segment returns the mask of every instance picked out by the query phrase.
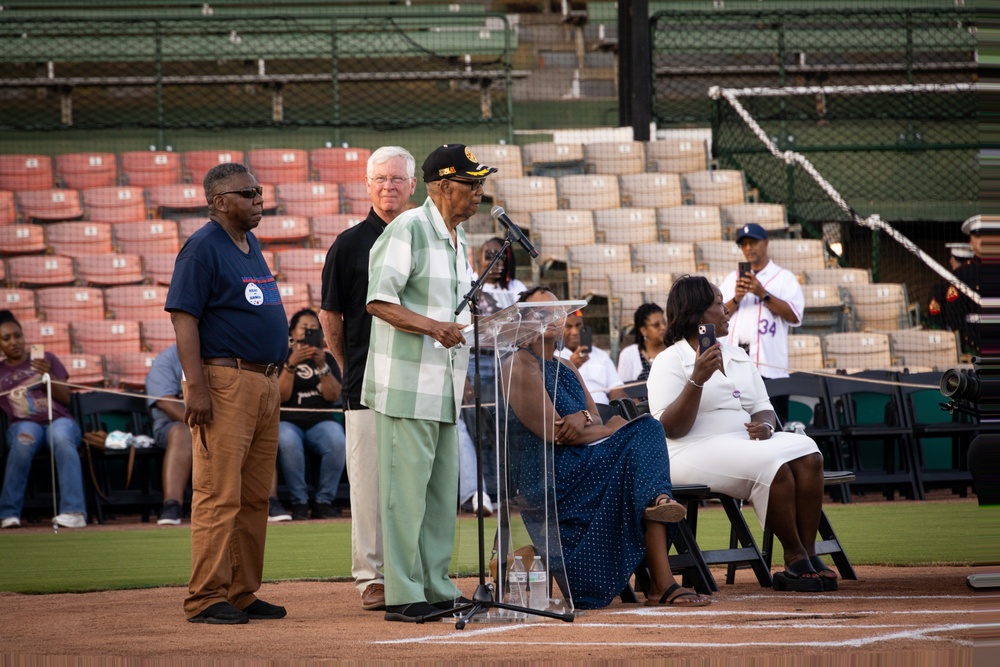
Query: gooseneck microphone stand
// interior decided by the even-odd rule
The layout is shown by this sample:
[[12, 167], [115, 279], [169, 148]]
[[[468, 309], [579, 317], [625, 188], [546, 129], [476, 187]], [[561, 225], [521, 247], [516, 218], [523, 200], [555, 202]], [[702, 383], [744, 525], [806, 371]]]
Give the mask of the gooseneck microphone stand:
[[[478, 511], [477, 512], [479, 563], [479, 582], [471, 602], [437, 613], [423, 616], [420, 622], [430, 621], [459, 613], [455, 625], [456, 629], [463, 629], [474, 616], [494, 608], [547, 617], [570, 622], [575, 618], [571, 613], [563, 613], [528, 608], [495, 600], [490, 589], [486, 584], [485, 537], [484, 515], [482, 511], [484, 490], [483, 479], [482, 427], [480, 418], [481, 400], [479, 321], [478, 299], [485, 278], [510, 247], [513, 239], [509, 231], [501, 249], [465, 295], [455, 312], [457, 317], [468, 304], [473, 322], [473, 343], [471, 354], [474, 360], [474, 373], [475, 437]], [[502, 569], [498, 567], [498, 576], [503, 576]]]

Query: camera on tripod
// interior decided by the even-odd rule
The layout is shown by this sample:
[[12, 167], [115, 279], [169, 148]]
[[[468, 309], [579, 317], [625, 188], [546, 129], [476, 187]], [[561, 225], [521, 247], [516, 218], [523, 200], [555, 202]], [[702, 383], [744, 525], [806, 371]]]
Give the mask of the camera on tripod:
[[952, 413], [961, 412], [981, 418], [990, 419], [1000, 418], [1000, 358], [977, 358], [973, 357], [973, 370], [963, 369], [950, 369], [944, 372], [940, 381], [940, 392], [950, 400], [945, 404], [941, 404], [943, 409]]

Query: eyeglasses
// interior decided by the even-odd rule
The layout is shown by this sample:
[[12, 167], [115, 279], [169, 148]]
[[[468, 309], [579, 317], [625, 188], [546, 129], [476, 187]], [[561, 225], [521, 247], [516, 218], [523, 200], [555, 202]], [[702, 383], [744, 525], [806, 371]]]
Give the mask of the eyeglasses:
[[256, 196], [262, 196], [263, 192], [262, 186], [258, 186], [235, 190], [234, 190], [217, 193], [218, 195], [233, 194], [237, 194], [246, 199], [252, 199]]
[[486, 181], [485, 178], [476, 179], [472, 180], [467, 180], [454, 178], [449, 179], [454, 182], [462, 183], [470, 186], [471, 190], [475, 191], [483, 187]]
[[496, 256], [501, 255], [501, 251], [491, 250], [485, 250], [484, 253], [484, 258], [488, 261], [493, 260]]
[[400, 188], [411, 181], [413, 177], [391, 176], [393, 177], [381, 176], [371, 177], [371, 181], [380, 187], [384, 187], [387, 183], [391, 183], [394, 187]]

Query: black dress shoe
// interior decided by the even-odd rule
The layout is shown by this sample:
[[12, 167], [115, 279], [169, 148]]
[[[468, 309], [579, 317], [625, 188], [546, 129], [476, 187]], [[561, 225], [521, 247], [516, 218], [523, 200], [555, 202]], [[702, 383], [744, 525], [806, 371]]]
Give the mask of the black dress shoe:
[[217, 624], [245, 624], [249, 622], [249, 617], [247, 613], [238, 609], [227, 602], [224, 601], [213, 604], [195, 616], [187, 619], [190, 622], [194, 623]]
[[265, 602], [264, 600], [257, 599], [243, 610], [250, 619], [263, 620], [268, 620], [284, 618], [288, 613], [284, 607]]
[[441, 611], [447, 610], [451, 610], [457, 607], [472, 604], [473, 601], [461, 595], [458, 599], [450, 599], [430, 604], [432, 606]]
[[426, 602], [422, 601], [401, 605], [386, 605], [386, 609], [384, 617], [385, 621], [413, 622], [418, 623], [423, 622], [423, 617], [433, 614], [440, 613], [441, 610]]

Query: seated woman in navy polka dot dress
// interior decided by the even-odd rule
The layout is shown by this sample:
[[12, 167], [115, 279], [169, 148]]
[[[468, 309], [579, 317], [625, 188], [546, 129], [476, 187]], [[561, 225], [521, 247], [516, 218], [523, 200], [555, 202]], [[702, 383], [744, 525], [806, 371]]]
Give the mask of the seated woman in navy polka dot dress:
[[[677, 585], [668, 562], [668, 525], [684, 518], [684, 507], [671, 499], [669, 464], [663, 427], [656, 420], [646, 417], [627, 422], [617, 416], [602, 424], [594, 402], [574, 367], [555, 357], [556, 342], [561, 336], [561, 327], [555, 327], [524, 345], [507, 360], [511, 381], [506, 393], [512, 414], [509, 429], [511, 495], [516, 494], [523, 501], [521, 510], [531, 534], [534, 523], [527, 515], [545, 503], [542, 467], [525, 463], [537, 458], [544, 436], [554, 440], [555, 494], [564, 567], [576, 608], [597, 608], [605, 606], [622, 591], [637, 566], [645, 561], [652, 579], [646, 605], [705, 606], [711, 600]], [[521, 294], [521, 301], [558, 301], [548, 288], [538, 287]]]

